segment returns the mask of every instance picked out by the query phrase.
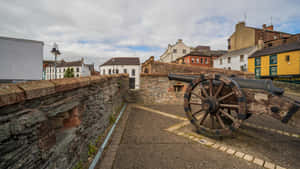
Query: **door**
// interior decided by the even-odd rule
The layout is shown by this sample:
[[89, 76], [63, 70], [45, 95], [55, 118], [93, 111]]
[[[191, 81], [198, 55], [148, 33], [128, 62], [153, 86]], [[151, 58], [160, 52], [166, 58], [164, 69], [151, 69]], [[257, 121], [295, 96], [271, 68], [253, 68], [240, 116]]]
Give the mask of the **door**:
[[129, 88], [131, 89], [135, 89], [135, 78], [129, 78]]

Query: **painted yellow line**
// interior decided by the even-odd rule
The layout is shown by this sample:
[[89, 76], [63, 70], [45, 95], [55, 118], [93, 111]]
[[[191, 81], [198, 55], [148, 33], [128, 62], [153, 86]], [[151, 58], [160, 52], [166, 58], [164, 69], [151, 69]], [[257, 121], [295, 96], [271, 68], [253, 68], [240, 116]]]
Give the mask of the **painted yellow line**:
[[188, 121], [184, 121], [184, 122], [174, 125], [164, 130], [166, 130], [172, 132], [173, 131], [186, 126], [187, 125], [191, 123]]
[[151, 112], [155, 113], [171, 118], [184, 121], [187, 120], [186, 118], [182, 117], [167, 113], [156, 110], [146, 107], [138, 105], [133, 105], [133, 107], [137, 108]]
[[234, 157], [236, 157], [252, 163], [259, 166], [267, 168], [280, 169], [287, 169], [285, 168], [275, 164], [261, 159], [252, 155], [238, 151], [235, 150], [235, 149], [223, 144], [219, 144], [216, 142], [206, 137], [201, 135], [197, 135], [193, 133], [178, 132], [173, 130], [174, 131], [168, 131], [175, 134], [179, 136], [182, 136], [188, 139], [198, 143], [215, 149], [223, 152]]
[[257, 125], [256, 125], [249, 123], [245, 122], [244, 124], [243, 122], [243, 125], [259, 129], [261, 129], [272, 132], [287, 136], [292, 137], [299, 138], [300, 140], [300, 135], [298, 134], [291, 133], [284, 131], [271, 128], [264, 127]]

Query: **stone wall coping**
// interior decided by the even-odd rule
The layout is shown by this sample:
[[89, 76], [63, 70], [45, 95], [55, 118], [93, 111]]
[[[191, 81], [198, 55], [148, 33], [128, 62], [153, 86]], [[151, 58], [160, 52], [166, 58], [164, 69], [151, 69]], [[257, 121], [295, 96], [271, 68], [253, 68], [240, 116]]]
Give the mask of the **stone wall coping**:
[[[142, 78], [144, 76], [162, 77], [168, 76], [168, 73], [141, 73]], [[184, 75], [200, 75], [204, 73], [175, 73], [173, 74]], [[214, 73], [218, 74], [218, 72], [212, 72], [210, 73]], [[230, 74], [230, 72], [227, 73]]]
[[248, 75], [254, 75], [253, 73], [240, 71], [236, 70], [228, 70], [219, 68], [203, 67], [195, 65], [189, 65], [181, 64], [171, 63], [167, 63], [156, 61], [154, 61], [153, 64], [162, 65], [169, 65], [183, 67], [189, 68], [193, 67], [191, 68], [196, 68], [200, 70], [210, 71], [215, 72], [213, 71], [220, 72], [224, 73], [225, 70], [227, 74], [231, 74]]
[[13, 84], [0, 84], [0, 107], [7, 105], [13, 104], [27, 100], [49, 95], [56, 93], [70, 90], [87, 86], [91, 84], [100, 83], [104, 82], [111, 79], [117, 78], [128, 77], [128, 74], [115, 74], [113, 75], [101, 75], [84, 77], [74, 78], [68, 78], [52, 80], [47, 80], [31, 81]]

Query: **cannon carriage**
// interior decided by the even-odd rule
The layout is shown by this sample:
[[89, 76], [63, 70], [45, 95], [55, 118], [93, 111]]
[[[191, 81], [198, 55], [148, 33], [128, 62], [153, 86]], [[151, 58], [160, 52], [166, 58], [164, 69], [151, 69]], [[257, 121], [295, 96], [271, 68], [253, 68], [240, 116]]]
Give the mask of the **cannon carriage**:
[[294, 114], [299, 110], [300, 102], [283, 95], [284, 90], [273, 85], [271, 80], [262, 80], [246, 79], [235, 77], [227, 77], [223, 75], [215, 74], [193, 75], [169, 74], [168, 76], [169, 80], [175, 80], [187, 83], [189, 84], [184, 95], [184, 108], [187, 117], [196, 128], [198, 132], [204, 133], [211, 136], [227, 136], [232, 134], [235, 130], [239, 128], [243, 121], [249, 118], [252, 114], [256, 113], [260, 114], [262, 113], [267, 114], [279, 120], [284, 123], [288, 123]]

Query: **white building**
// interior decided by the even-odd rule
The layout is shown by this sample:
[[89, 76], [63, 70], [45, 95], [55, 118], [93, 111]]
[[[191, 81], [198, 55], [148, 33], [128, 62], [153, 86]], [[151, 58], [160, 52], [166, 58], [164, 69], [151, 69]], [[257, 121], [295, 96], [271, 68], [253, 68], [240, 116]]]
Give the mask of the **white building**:
[[191, 52], [192, 49], [193, 48], [188, 46], [183, 43], [182, 39], [177, 39], [179, 40], [175, 43], [177, 44], [171, 45], [169, 44], [167, 49], [160, 57], [160, 61], [163, 62], [172, 63], [170, 62], [175, 62], [177, 58], [179, 58]]
[[64, 74], [69, 67], [74, 73], [74, 77], [79, 77], [90, 76], [91, 74], [90, 65], [86, 64], [84, 64], [84, 60], [82, 59], [78, 61], [65, 62], [67, 61], [62, 60], [57, 62], [57, 67], [56, 72], [57, 70], [56, 77], [55, 79], [55, 70], [54, 61], [44, 61], [44, 76], [45, 80], [57, 79], [61, 79], [64, 78]]
[[129, 74], [129, 87], [132, 89], [138, 89], [140, 85], [140, 74], [141, 70], [140, 61], [138, 57], [120, 57], [116, 58], [112, 58], [103, 64], [99, 66], [99, 70], [101, 75], [107, 75], [114, 74], [125, 73]]
[[29, 40], [12, 38], [4, 37], [0, 37], [0, 82], [14, 82], [32, 80], [42, 80], [43, 62], [43, 49], [44, 43], [40, 41]]
[[237, 50], [231, 51], [221, 56], [213, 61], [213, 67], [216, 68], [220, 68], [232, 70], [247, 71], [248, 69], [248, 57], [252, 55], [254, 52], [258, 50], [259, 49], [255, 46], [247, 48], [245, 48]]

